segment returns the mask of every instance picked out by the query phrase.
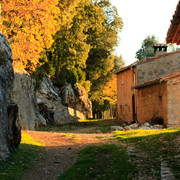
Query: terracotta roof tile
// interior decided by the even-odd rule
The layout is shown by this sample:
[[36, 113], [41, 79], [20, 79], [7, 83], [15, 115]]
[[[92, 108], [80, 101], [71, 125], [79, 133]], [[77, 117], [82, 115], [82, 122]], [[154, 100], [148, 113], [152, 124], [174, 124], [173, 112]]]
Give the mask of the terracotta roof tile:
[[172, 43], [174, 35], [176, 31], [177, 30], [180, 23], [180, 1], [179, 1], [176, 8], [174, 15], [173, 14], [173, 19], [171, 20], [171, 24], [169, 28], [167, 33], [167, 37], [166, 39], [167, 43]]

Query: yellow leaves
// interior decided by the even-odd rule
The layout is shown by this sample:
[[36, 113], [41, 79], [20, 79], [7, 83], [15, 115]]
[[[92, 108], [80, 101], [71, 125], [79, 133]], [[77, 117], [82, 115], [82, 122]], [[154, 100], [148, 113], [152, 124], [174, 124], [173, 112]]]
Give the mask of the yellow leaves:
[[117, 98], [117, 82], [116, 75], [112, 75], [112, 79], [109, 80], [109, 81], [105, 86], [102, 92], [102, 96], [104, 100], [108, 100], [111, 104], [116, 104]]
[[17, 68], [27, 68], [31, 70], [34, 70], [38, 64], [39, 58], [39, 54], [44, 51], [44, 48], [49, 48], [53, 42], [52, 36], [57, 32], [58, 25], [56, 20], [60, 14], [59, 9], [57, 6], [59, 0], [48, 0], [44, 1], [36, 0], [4, 0], [2, 3], [2, 23], [3, 21], [2, 31], [9, 39], [10, 44], [12, 49], [14, 61], [13, 65]]

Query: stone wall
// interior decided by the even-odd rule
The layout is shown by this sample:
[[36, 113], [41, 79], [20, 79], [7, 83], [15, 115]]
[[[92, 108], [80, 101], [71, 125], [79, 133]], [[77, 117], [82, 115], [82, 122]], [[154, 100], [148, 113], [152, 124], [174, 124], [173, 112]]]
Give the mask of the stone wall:
[[166, 82], [158, 84], [145, 87], [137, 90], [137, 114], [138, 122], [141, 123], [154, 120], [158, 118], [163, 118], [165, 124], [167, 124], [168, 123], [167, 118], [167, 90], [166, 86], [167, 86]]
[[174, 126], [172, 127], [180, 127], [180, 76], [178, 76], [172, 79], [169, 79], [167, 83], [168, 102], [168, 126], [170, 127]]
[[163, 75], [172, 73], [176, 71], [180, 70], [180, 51], [177, 52], [169, 53], [158, 57], [152, 58], [148, 60], [142, 61], [142, 63], [137, 64], [137, 84], [141, 84], [142, 83], [159, 77]]

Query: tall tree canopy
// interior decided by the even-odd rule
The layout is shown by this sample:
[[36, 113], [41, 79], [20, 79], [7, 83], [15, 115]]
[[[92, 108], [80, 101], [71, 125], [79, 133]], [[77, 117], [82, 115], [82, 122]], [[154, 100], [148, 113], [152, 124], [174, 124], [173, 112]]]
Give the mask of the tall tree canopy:
[[[122, 65], [122, 58], [113, 55], [114, 48], [118, 43], [118, 34], [121, 30], [123, 25], [122, 21], [117, 12], [116, 8], [112, 6], [109, 0], [30, 0], [3, 0], [2, 5], [2, 31], [7, 35], [13, 52], [14, 66], [19, 69], [26, 69], [30, 71], [33, 71], [38, 68], [41, 74], [43, 70], [51, 76], [57, 86], [61, 86], [66, 82], [73, 84], [77, 82], [84, 86], [89, 92], [91, 100], [98, 103], [103, 101], [110, 102], [114, 101], [114, 93], [115, 81], [112, 77], [113, 69]], [[103, 92], [103, 96], [99, 94]]]
[[114, 66], [114, 60], [112, 54], [114, 46], [116, 46], [118, 42], [118, 34], [121, 29], [123, 24], [121, 19], [118, 15], [115, 7], [110, 4], [109, 0], [93, 1], [86, 0], [82, 0], [75, 9], [76, 13], [75, 12], [70, 24], [64, 24], [56, 34], [54, 37], [55, 40], [52, 47], [48, 50], [53, 54], [51, 58], [47, 59], [46, 64], [49, 68], [51, 72], [53, 72], [57, 81], [61, 81], [60, 86], [63, 82], [62, 81], [74, 80], [74, 83], [77, 82], [81, 83], [84, 86], [90, 88], [91, 84], [91, 96], [101, 89], [108, 82], [109, 78]]
[[[91, 89], [91, 99], [94, 100], [98, 100], [99, 95], [99, 92], [102, 92], [103, 87], [104, 87], [111, 77], [111, 74], [114, 67], [114, 56], [112, 55], [113, 49], [118, 43], [118, 34], [121, 30], [123, 25], [122, 21], [117, 12], [116, 8], [112, 6], [109, 0], [99, 0], [101, 1], [96, 1], [91, 5], [96, 8], [94, 12], [93, 19], [95, 23], [99, 22], [97, 28], [96, 26], [88, 29], [88, 42], [91, 46], [91, 48], [87, 61], [86, 76], [87, 80], [91, 81], [92, 84]], [[102, 14], [101, 17], [102, 17], [100, 22], [99, 19], [100, 19], [97, 15], [96, 16], [97, 12], [99, 12], [98, 15]]]
[[154, 56], [154, 52], [153, 45], [156, 43], [158, 43], [158, 41], [154, 35], [150, 36], [148, 36], [143, 40], [141, 48], [136, 52], [136, 58], [139, 60], [141, 60], [149, 58]]
[[12, 49], [14, 62], [14, 66], [20, 69], [27, 68], [25, 69], [34, 70], [38, 66], [40, 55], [46, 49], [50, 48], [54, 40], [52, 35], [54, 35], [63, 23], [70, 22], [71, 15], [76, 5], [80, 0], [35, 0], [2, 0], [2, 32], [7, 36], [10, 43]]
[[60, 12], [57, 6], [59, 0], [45, 0], [47, 1], [39, 0], [20, 0], [22, 1], [16, 0], [2, 0], [2, 32], [6, 34], [10, 43], [12, 49], [14, 62], [14, 66], [20, 69], [27, 68], [33, 70], [37, 65], [39, 60], [40, 54], [45, 48], [49, 48], [53, 41], [52, 35], [57, 31], [58, 25], [56, 20]]

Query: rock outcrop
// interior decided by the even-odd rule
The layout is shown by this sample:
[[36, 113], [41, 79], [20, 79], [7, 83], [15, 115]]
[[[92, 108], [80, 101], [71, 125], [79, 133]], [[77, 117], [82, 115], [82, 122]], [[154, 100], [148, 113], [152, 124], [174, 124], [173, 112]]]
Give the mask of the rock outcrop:
[[44, 75], [43, 79], [38, 90], [35, 93], [35, 83], [29, 74], [29, 73], [24, 70], [15, 70], [15, 76], [14, 85], [12, 91], [10, 95], [12, 101], [18, 104], [19, 109], [18, 112], [18, 116], [17, 116], [22, 127], [22, 129], [33, 130], [35, 129], [35, 127], [50, 125], [57, 125], [70, 123], [77, 122], [79, 118], [83, 120], [87, 117], [91, 117], [92, 111], [92, 106], [85, 89], [79, 85], [76, 85], [73, 90], [70, 84], [64, 89], [63, 94], [64, 94], [63, 99], [64, 105], [62, 104], [62, 100], [58, 93], [58, 89], [55, 89], [51, 80], [48, 76]]
[[21, 139], [21, 127], [20, 123], [18, 119], [18, 105], [15, 103], [11, 103], [8, 107], [8, 116], [11, 128], [13, 135], [13, 139], [14, 147], [18, 148], [17, 147], [19, 146]]
[[[14, 74], [12, 64], [13, 59], [12, 58], [12, 54], [10, 46], [4, 35], [0, 33], [0, 161], [4, 160], [9, 157], [10, 153], [14, 150], [14, 141], [16, 146], [19, 144], [20, 140], [20, 128], [18, 123], [17, 122], [15, 108], [17, 111], [17, 105], [12, 106], [12, 104], [9, 96], [13, 86], [14, 76]], [[13, 133], [16, 133], [19, 135], [13, 137]], [[10, 121], [12, 122], [10, 125]], [[13, 131], [12, 133], [11, 127]], [[9, 111], [8, 109], [9, 106]]]
[[72, 108], [76, 108], [76, 99], [74, 91], [71, 84], [67, 83], [66, 85], [61, 88], [59, 92], [59, 96], [61, 97], [62, 101], [63, 104], [67, 106]]
[[16, 70], [15, 68], [15, 78], [14, 85], [13, 89], [11, 93], [11, 100], [16, 103], [18, 103], [19, 110], [18, 113], [18, 118], [22, 127], [22, 129], [32, 130], [36, 127], [43, 125], [45, 126], [46, 125], [46, 121], [45, 120], [40, 114], [38, 109], [35, 91], [35, 86], [34, 81], [30, 76], [28, 72], [24, 70]]
[[73, 89], [71, 84], [66, 84], [60, 91], [59, 95], [61, 96], [63, 104], [76, 110], [82, 113], [87, 117], [85, 118], [92, 118], [92, 104], [88, 97], [88, 94], [84, 87], [83, 88], [80, 84], [76, 83], [74, 86], [74, 88]]
[[64, 105], [62, 105], [62, 101], [58, 94], [55, 90], [53, 86], [52, 81], [46, 76], [44, 76], [44, 77], [39, 90], [38, 90], [36, 94], [37, 98], [37, 102], [40, 110], [41, 115], [46, 119], [48, 125], [49, 124], [55, 124], [57, 125], [75, 122], [79, 121], [77, 120], [79, 119], [86, 119], [85, 115], [79, 111], [76, 110], [70, 107], [68, 107]]
[[88, 94], [84, 87], [77, 83], [76, 82], [74, 89], [74, 90], [76, 97], [76, 106], [75, 110], [76, 109], [84, 114], [86, 114], [84, 115], [88, 118], [92, 118], [93, 117], [92, 114], [92, 104], [88, 97]]

